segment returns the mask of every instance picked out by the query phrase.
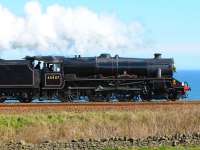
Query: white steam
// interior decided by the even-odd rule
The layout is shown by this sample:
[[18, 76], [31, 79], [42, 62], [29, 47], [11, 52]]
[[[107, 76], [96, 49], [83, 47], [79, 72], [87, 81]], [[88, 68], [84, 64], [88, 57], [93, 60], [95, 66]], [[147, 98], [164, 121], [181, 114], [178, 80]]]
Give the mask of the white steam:
[[22, 52], [27, 51], [31, 53], [44, 54], [49, 54], [53, 53], [65, 55], [80, 54], [85, 54], [83, 55], [105, 52], [117, 53], [124, 52], [124, 50], [134, 50], [139, 49], [144, 46], [144, 41], [143, 36], [144, 32], [143, 28], [141, 24], [137, 22], [133, 22], [129, 24], [124, 23], [112, 15], [98, 14], [88, 9], [83, 7], [73, 8], [68, 8], [58, 5], [52, 5], [47, 7], [46, 10], [42, 10], [39, 1], [30, 1], [25, 6], [25, 16], [17, 16], [11, 12], [6, 8], [0, 5], [0, 50], [3, 51], [13, 50]]

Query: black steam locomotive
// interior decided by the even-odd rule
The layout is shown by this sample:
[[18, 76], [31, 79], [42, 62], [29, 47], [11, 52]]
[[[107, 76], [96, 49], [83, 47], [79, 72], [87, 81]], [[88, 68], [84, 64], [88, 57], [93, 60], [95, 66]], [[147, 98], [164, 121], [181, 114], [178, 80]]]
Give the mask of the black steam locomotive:
[[190, 89], [187, 83], [180, 82], [173, 77], [173, 74], [175, 70], [173, 59], [162, 59], [160, 54], [155, 54], [154, 58], [149, 59], [133, 58], [123, 58], [118, 56], [112, 57], [108, 54], [102, 54], [97, 57], [86, 57], [76, 56], [73, 58], [68, 58], [60, 56], [42, 56], [26, 57], [22, 60], [0, 60], [0, 102], [3, 102], [7, 99], [15, 98], [24, 103], [30, 102], [36, 98], [41, 100], [44, 99], [51, 99], [56, 98], [63, 102], [72, 102], [81, 98], [85, 98], [89, 101], [110, 101], [114, 100], [121, 101], [136, 101], [138, 100], [149, 101], [153, 99], [159, 99], [176, 100], [185, 97]]

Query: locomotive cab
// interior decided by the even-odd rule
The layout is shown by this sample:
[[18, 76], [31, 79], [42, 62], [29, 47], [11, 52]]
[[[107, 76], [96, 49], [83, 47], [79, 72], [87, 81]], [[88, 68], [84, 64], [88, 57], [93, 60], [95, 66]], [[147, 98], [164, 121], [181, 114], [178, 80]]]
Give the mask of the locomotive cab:
[[64, 74], [63, 69], [63, 57], [55, 56], [56, 57], [46, 56], [37, 56], [39, 57], [34, 57], [33, 65], [36, 70], [37, 68], [40, 72], [41, 82], [41, 89], [58, 89], [63, 87], [64, 83], [63, 78]]

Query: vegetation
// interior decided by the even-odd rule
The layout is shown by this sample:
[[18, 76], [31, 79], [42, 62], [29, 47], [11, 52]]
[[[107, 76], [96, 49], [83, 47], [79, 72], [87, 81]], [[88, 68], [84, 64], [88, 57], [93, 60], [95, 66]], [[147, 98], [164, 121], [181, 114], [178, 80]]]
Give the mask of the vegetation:
[[145, 110], [123, 111], [112, 111], [80, 112], [70, 112], [58, 111], [50, 112], [52, 111], [32, 112], [26, 112], [22, 113], [10, 112], [0, 113], [0, 141], [23, 140], [27, 142], [35, 143], [40, 142], [46, 140], [61, 140], [84, 139], [96, 139], [116, 137], [122, 137], [143, 138], [149, 136], [158, 136], [171, 135], [177, 133], [191, 133], [200, 131], [200, 110], [198, 106], [194, 106], [183, 109], [179, 108], [172, 108], [165, 110], [160, 109], [152, 110]]

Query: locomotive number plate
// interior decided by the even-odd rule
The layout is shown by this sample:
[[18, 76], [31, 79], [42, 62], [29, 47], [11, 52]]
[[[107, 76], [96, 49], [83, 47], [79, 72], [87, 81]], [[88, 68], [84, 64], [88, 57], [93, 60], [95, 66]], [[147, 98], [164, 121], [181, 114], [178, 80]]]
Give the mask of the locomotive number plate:
[[47, 73], [49, 74], [45, 74], [45, 86], [60, 86], [61, 84], [61, 80], [62, 82], [61, 78], [61, 74], [57, 73]]
[[60, 75], [47, 75], [47, 79], [50, 80], [59, 80], [60, 79]]

